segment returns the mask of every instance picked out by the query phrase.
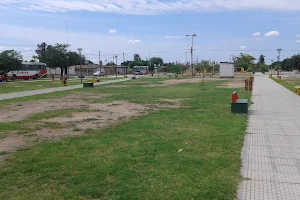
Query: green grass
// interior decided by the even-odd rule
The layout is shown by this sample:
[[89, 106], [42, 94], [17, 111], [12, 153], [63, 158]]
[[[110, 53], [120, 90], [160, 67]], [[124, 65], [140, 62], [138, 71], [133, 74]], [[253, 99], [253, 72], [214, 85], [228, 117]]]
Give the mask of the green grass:
[[[60, 80], [58, 79], [56, 79], [53, 81], [47, 79], [47, 80], [40, 79], [42, 80], [30, 81], [16, 81], [4, 82], [0, 83], [0, 94], [10, 93], [15, 92], [19, 92], [35, 90], [42, 89], [59, 87], [63, 87], [64, 86]], [[67, 81], [67, 85], [69, 86], [73, 85], [77, 85], [81, 84], [80, 79], [71, 79]], [[117, 78], [102, 78], [99, 80], [104, 81], [110, 80], [114, 80]], [[90, 81], [93, 79], [84, 79], [84, 82]]]
[[[281, 82], [278, 83], [280, 84], [287, 88], [288, 89], [293, 92], [295, 91], [295, 87], [298, 86], [300, 86], [300, 78], [291, 78], [287, 79], [282, 79]], [[274, 81], [276, 80], [274, 79], [273, 79]]]
[[[107, 91], [102, 87], [96, 87], [88, 92], [115, 94], [115, 96], [105, 98], [105, 101], [120, 100], [127, 100], [138, 103], [153, 103], [158, 99], [184, 99], [185, 108], [171, 109], [154, 112], [103, 130], [89, 130], [87, 136], [68, 138], [58, 141], [43, 142], [32, 147], [17, 152], [5, 162], [0, 164], [0, 199], [159, 199], [236, 199], [237, 184], [242, 180], [239, 174], [241, 163], [240, 159], [247, 119], [247, 115], [234, 115], [230, 113], [230, 106], [232, 89], [223, 88], [217, 89], [218, 83], [209, 82], [201, 89], [200, 84], [184, 84], [166, 87], [142, 88], [139, 83], [135, 84], [129, 83], [135, 88], [112, 88]], [[242, 89], [236, 89], [239, 94], [240, 98], [248, 98], [247, 93]], [[42, 114], [32, 119], [47, 118], [47, 114]]]

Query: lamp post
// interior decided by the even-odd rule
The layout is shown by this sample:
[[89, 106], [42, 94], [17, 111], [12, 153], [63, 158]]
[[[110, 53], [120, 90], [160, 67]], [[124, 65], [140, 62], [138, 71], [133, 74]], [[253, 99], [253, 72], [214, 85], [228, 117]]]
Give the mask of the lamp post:
[[80, 72], [81, 84], [82, 82], [82, 72], [81, 59], [82, 48], [78, 48], [77, 51], [78, 49], [80, 63]]
[[277, 49], [278, 54], [278, 58], [277, 62], [278, 66], [277, 74], [277, 78], [279, 78], [279, 72], [280, 68], [279, 64], [280, 60], [280, 54], [282, 50], [283, 49]]
[[273, 60], [271, 60], [271, 76], [273, 73], [273, 68], [272, 70]]
[[193, 61], [193, 51], [194, 41], [194, 37], [198, 37], [197, 36], [196, 34], [191, 34], [193, 35], [185, 35], [188, 37], [192, 37], [192, 41], [191, 54], [191, 61], [192, 75], [196, 74], [195, 73]]
[[116, 79], [117, 77], [117, 67], [118, 69], [117, 60], [118, 56], [117, 55], [115, 56], [116, 60]]

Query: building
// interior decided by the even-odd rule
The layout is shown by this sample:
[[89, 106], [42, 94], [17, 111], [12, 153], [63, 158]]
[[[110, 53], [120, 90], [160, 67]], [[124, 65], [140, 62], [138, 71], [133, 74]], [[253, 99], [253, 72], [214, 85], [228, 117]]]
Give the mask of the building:
[[[104, 66], [104, 74], [111, 75], [113, 75], [117, 73], [118, 74], [124, 75], [127, 74], [131, 74], [132, 72], [132, 70], [127, 66], [117, 66], [117, 68], [116, 67], [114, 66]], [[116, 68], [117, 70], [116, 72]]]
[[[90, 64], [86, 65], [80, 65], [70, 66], [68, 69], [68, 75], [71, 76], [80, 76], [81, 72], [80, 73], [80, 68], [81, 68], [83, 77], [84, 76], [93, 76], [94, 73], [98, 71], [100, 71], [100, 66], [96, 64]], [[52, 75], [50, 74], [57, 75], [61, 76], [61, 69], [59, 68], [47, 68], [47, 71], [48, 75]], [[105, 74], [105, 71], [103, 65], [101, 68], [101, 74]]]
[[149, 67], [147, 66], [134, 66], [134, 72], [138, 72], [136, 71], [141, 72], [144, 74], [148, 74], [149, 72]]
[[234, 72], [235, 70], [234, 63], [228, 62], [220, 62], [220, 78], [234, 78]]

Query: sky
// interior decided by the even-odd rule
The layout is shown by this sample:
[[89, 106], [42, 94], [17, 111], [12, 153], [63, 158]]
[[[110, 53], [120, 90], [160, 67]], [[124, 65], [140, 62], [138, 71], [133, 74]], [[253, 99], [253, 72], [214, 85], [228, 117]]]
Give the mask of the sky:
[[113, 56], [117, 55], [120, 63], [123, 59], [123, 51], [125, 60], [131, 60], [134, 53], [139, 53], [143, 60], [150, 57], [161, 57], [167, 62], [183, 62], [190, 61], [190, 55], [189, 51], [192, 45], [192, 38], [185, 35], [190, 34], [198, 34], [194, 39], [194, 61], [201, 60], [230, 61], [230, 57], [243, 53], [247, 53], [257, 58], [261, 54], [265, 55], [267, 64], [278, 59], [276, 49], [281, 48], [281, 60], [294, 54], [298, 54], [300, 50], [300, 5], [298, 0], [158, 0], [29, 0], [0, 0], [0, 52], [5, 50], [12, 49], [19, 51], [23, 54], [25, 60], [30, 60], [38, 43], [44, 42], [48, 44], [63, 43], [71, 45], [70, 50], [75, 51], [79, 48], [83, 48], [83, 55], [94, 62], [98, 63], [100, 50], [100, 58], [103, 62], [112, 60]]

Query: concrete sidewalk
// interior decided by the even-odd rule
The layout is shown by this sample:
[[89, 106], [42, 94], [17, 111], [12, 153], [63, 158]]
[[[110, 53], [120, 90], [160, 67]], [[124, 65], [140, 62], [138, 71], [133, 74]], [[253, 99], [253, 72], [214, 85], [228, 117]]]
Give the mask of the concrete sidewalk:
[[[10, 93], [4, 94], [0, 94], [0, 100], [5, 100], [10, 99], [36, 95], [50, 93], [60, 91], [72, 90], [73, 89], [83, 88], [83, 85], [81, 84], [79, 85], [69, 86], [61, 87], [51, 88], [36, 90], [20, 92]], [[102, 85], [110, 84], [114, 83], [123, 82], [133, 79], [131, 77], [129, 78], [119, 79], [115, 80], [111, 80], [102, 82], [94, 83], [95, 86]]]
[[238, 199], [245, 200], [264, 199], [273, 200], [282, 199], [286, 200], [295, 199], [300, 199], [300, 97], [294, 94], [290, 91], [262, 74], [257, 74], [255, 77], [252, 99], [253, 104], [250, 109], [248, 127], [242, 154], [243, 166], [241, 172], [244, 180], [240, 185], [238, 193]]

